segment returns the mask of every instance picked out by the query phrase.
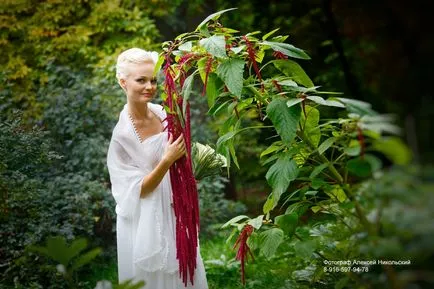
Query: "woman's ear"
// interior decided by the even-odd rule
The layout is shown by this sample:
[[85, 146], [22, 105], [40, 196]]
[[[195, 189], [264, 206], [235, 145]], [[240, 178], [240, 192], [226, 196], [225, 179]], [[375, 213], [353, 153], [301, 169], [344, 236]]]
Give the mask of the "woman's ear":
[[122, 89], [126, 92], [127, 90], [126, 86], [126, 82], [125, 79], [119, 79], [119, 82], [118, 82]]

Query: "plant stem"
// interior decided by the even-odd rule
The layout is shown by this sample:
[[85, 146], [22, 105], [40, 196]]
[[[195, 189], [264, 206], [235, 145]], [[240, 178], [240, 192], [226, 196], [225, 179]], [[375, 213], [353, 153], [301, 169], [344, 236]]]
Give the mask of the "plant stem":
[[[344, 179], [334, 166], [332, 162], [327, 159], [324, 155], [318, 153], [318, 156], [322, 162], [328, 164], [328, 168], [332, 174], [337, 180], [340, 185], [342, 186], [346, 196], [348, 198], [353, 202], [355, 206], [356, 212], [362, 224], [370, 235], [375, 235], [375, 231], [371, 223], [367, 219], [360, 204], [354, 196], [351, 191], [348, 185], [344, 181]], [[299, 132], [300, 136], [305, 143], [314, 151], [316, 151], [316, 149], [311, 142], [310, 139], [305, 136], [303, 132]]]

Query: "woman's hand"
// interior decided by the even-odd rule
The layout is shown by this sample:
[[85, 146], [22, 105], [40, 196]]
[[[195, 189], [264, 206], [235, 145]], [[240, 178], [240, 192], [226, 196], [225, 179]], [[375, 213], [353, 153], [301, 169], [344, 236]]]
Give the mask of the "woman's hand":
[[182, 133], [174, 142], [172, 134], [170, 134], [167, 147], [163, 156], [163, 159], [171, 165], [172, 164], [177, 160], [186, 154], [186, 149], [184, 139]]

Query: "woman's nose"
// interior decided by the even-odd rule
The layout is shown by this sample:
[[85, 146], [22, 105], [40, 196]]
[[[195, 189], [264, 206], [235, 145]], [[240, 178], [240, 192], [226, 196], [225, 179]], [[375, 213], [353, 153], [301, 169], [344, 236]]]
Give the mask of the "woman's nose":
[[152, 81], [146, 81], [145, 85], [145, 89], [152, 89], [153, 85], [152, 86]]

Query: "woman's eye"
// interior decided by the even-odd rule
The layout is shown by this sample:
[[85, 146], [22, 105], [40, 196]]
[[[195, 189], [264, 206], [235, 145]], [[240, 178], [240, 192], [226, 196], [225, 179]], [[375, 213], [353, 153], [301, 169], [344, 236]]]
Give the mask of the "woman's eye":
[[136, 81], [141, 84], [143, 84], [149, 81], [152, 85], [153, 85], [157, 84], [157, 80], [155, 79], [148, 80], [144, 79], [137, 79]]

